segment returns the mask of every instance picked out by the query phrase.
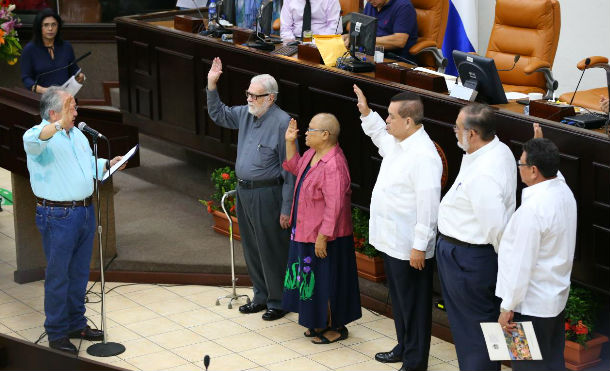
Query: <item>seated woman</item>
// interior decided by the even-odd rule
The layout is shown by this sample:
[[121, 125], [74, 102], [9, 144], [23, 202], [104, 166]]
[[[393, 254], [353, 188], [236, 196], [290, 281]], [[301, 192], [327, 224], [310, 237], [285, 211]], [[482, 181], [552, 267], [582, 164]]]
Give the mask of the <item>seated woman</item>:
[[306, 132], [306, 145], [311, 148], [300, 157], [295, 144], [298, 131], [296, 121], [292, 119], [286, 132], [286, 160], [283, 164], [283, 168], [297, 176], [291, 215], [292, 230], [288, 263], [284, 284], [283, 310], [299, 313], [299, 324], [308, 328], [305, 337], [313, 337], [314, 344], [326, 344], [346, 339], [349, 334], [345, 325], [361, 317], [360, 297], [352, 232], [350, 176], [346, 158], [337, 142], [340, 127], [335, 115], [322, 113], [313, 117]]
[[[61, 86], [72, 76], [80, 70], [76, 63], [68, 67], [75, 60], [74, 52], [70, 43], [61, 39], [60, 32], [63, 23], [60, 17], [52, 10], [47, 8], [38, 13], [33, 24], [33, 38], [23, 49], [21, 57], [21, 70], [22, 82], [26, 88], [41, 94], [45, 92], [48, 87], [54, 85]], [[76, 80], [81, 84], [85, 78], [84, 73], [78, 73]], [[62, 67], [67, 67], [51, 73], [40, 76], [42, 74]]]

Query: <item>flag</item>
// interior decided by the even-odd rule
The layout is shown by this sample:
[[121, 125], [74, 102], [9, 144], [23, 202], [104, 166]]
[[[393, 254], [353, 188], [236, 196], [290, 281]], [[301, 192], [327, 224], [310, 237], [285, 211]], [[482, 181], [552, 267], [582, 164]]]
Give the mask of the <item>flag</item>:
[[444, 55], [448, 60], [448, 65], [444, 73], [457, 76], [457, 70], [452, 57], [452, 50], [459, 50], [465, 52], [474, 52], [478, 46], [477, 4], [477, 0], [450, 0], [448, 19], [442, 50]]

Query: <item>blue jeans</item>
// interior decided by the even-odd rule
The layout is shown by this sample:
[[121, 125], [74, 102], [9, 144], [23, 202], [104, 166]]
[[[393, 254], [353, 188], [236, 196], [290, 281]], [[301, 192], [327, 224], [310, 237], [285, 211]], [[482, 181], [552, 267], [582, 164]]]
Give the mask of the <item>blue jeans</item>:
[[44, 325], [50, 341], [57, 340], [67, 336], [69, 332], [82, 329], [86, 326], [87, 322], [84, 314], [86, 309], [84, 304], [85, 292], [89, 276], [89, 270], [96, 224], [95, 218], [94, 207], [92, 205], [85, 207], [62, 207], [36, 206], [36, 224], [42, 236], [43, 247], [47, 262], [45, 281], [45, 295], [44, 306], [46, 319]]

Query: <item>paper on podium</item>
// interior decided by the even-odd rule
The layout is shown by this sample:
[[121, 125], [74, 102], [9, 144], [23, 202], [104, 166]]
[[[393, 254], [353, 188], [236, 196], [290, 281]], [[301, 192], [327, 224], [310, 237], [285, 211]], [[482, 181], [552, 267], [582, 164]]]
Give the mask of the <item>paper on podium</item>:
[[532, 322], [515, 322], [518, 328], [508, 333], [503, 331], [499, 323], [495, 322], [481, 323], [483, 333], [490, 359], [491, 361], [510, 360], [514, 361], [523, 360], [541, 360], [542, 356], [534, 330]]
[[102, 179], [102, 182], [104, 182], [115, 172], [133, 156], [136, 152], [139, 146], [140, 145], [136, 145], [125, 154], [120, 161], [119, 161], [108, 170], [104, 175]]

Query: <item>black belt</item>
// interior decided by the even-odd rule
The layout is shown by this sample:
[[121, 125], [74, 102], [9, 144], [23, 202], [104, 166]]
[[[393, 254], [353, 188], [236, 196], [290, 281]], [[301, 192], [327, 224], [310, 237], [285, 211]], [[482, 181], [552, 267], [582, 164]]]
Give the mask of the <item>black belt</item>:
[[40, 206], [63, 207], [79, 207], [81, 206], [86, 207], [92, 204], [92, 195], [83, 200], [73, 201], [53, 201], [40, 198], [36, 197], [37, 205]]
[[278, 177], [278, 178], [262, 180], [250, 180], [238, 179], [238, 185], [243, 188], [250, 189], [254, 189], [258, 188], [269, 187], [283, 184], [282, 178]]
[[439, 236], [444, 240], [455, 245], [463, 247], [475, 247], [479, 248], [491, 246], [490, 244], [472, 244], [465, 242], [459, 240], [452, 237], [447, 236], [439, 232]]

